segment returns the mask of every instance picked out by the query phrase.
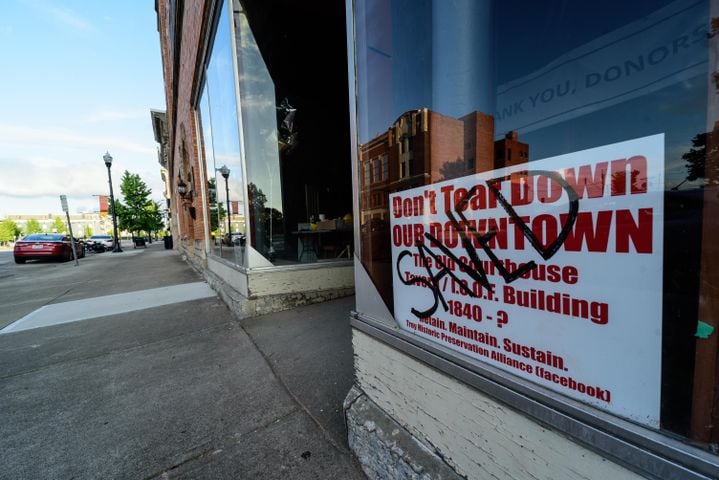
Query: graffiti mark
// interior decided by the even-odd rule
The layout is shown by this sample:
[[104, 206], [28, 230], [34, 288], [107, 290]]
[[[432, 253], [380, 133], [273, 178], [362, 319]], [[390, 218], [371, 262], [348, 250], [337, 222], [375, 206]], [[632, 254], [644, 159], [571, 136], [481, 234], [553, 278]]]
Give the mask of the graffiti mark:
[[[412, 307], [411, 311], [417, 318], [424, 318], [433, 315], [441, 303], [444, 311], [448, 311], [448, 305], [444, 297], [440, 283], [443, 279], [446, 287], [447, 276], [451, 277], [467, 296], [478, 297], [452, 270], [447, 264], [447, 259], [453, 260], [459, 268], [493, 295], [493, 286], [489, 281], [473, 242], [478, 244], [494, 265], [507, 285], [538, 266], [531, 261], [510, 272], [489, 246], [490, 242], [497, 234], [496, 229], [480, 234], [463, 213], [470, 198], [476, 193], [476, 184], [454, 208], [454, 212], [449, 208], [445, 213], [459, 237], [463, 248], [467, 255], [468, 263], [455, 256], [450, 249], [430, 233], [425, 232], [423, 241], [417, 240], [415, 248], [428, 275], [403, 278], [400, 266], [405, 257], [412, 256], [412, 252], [407, 249], [400, 252], [396, 264], [398, 277], [404, 285], [423, 285], [431, 290], [435, 302], [428, 308], [422, 311]], [[568, 196], [568, 212], [561, 230], [553, 241], [548, 245], [543, 245], [528, 225], [524, 222], [500, 191], [501, 182], [512, 179], [512, 175], [494, 178], [486, 181], [486, 185], [535, 250], [544, 260], [548, 260], [556, 254], [573, 228], [579, 209], [579, 198], [577, 193], [558, 172], [542, 170], [531, 170], [521, 173], [527, 177], [544, 176], [560, 185]], [[433, 274], [430, 264], [429, 257], [439, 269]], [[438, 249], [444, 256], [437, 254], [432, 248]]]

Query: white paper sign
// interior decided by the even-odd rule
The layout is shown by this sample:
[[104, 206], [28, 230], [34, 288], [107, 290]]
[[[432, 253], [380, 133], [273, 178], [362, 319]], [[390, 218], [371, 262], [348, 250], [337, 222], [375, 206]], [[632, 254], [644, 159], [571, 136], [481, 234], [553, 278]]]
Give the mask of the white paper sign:
[[401, 328], [566, 395], [652, 427], [659, 427], [661, 356], [664, 135], [656, 135], [406, 190], [390, 196], [395, 317]]

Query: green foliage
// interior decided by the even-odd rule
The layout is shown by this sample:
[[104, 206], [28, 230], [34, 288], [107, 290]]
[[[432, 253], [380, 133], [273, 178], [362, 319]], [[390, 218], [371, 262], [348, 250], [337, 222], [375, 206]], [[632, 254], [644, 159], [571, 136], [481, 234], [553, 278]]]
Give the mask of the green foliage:
[[35, 233], [40, 233], [42, 232], [42, 228], [40, 224], [37, 220], [33, 219], [29, 219], [31, 220], [28, 220], [25, 226], [25, 234], [28, 235]]
[[211, 231], [219, 233], [220, 225], [226, 226], [225, 217], [226, 219], [226, 211], [225, 206], [221, 203], [217, 204], [212, 204], [210, 207], [210, 223]]
[[66, 231], [66, 227], [64, 222], [61, 217], [57, 216], [54, 219], [52, 224], [50, 228], [51, 228], [52, 232], [57, 231], [57, 233], [65, 233]]
[[150, 202], [146, 208], [146, 223], [143, 229], [144, 230], [149, 233], [156, 232], [164, 229], [164, 216], [160, 206], [159, 202]]
[[261, 250], [267, 247], [271, 244], [271, 237], [284, 231], [284, 221], [283, 214], [275, 208], [266, 207], [267, 199], [266, 194], [258, 187], [253, 183], [248, 184], [250, 203], [254, 215], [255, 223], [255, 235], [258, 240], [257, 245], [259, 245]]
[[217, 204], [216, 180], [213, 176], [208, 182], [209, 201], [210, 219], [210, 230], [214, 235], [218, 235], [220, 226], [225, 217], [226, 213], [225, 206], [221, 203]]
[[447, 180], [462, 177], [473, 173], [472, 169], [469, 166], [468, 162], [462, 158], [457, 157], [455, 161], [447, 162], [441, 165], [440, 170], [441, 180]]
[[86, 225], [83, 233], [84, 237], [87, 238], [91, 237], [93, 234], [92, 227], [91, 229], [90, 225]]
[[160, 230], [162, 227], [162, 213], [158, 205], [150, 199], [151, 191], [138, 175], [125, 171], [121, 180], [120, 189], [124, 199], [124, 204], [116, 199], [114, 207], [117, 215], [119, 229], [128, 231], [133, 233], [138, 233], [142, 231], [149, 232]]
[[17, 235], [21, 234], [21, 231], [15, 222], [9, 219], [7, 219], [0, 222], [0, 243], [4, 243], [14, 241]]
[[686, 179], [692, 181], [703, 179], [705, 185], [715, 185], [719, 184], [719, 149], [717, 146], [717, 135], [713, 132], [697, 134], [692, 140], [692, 148], [687, 152], [682, 155], [682, 159], [686, 161], [687, 175]]

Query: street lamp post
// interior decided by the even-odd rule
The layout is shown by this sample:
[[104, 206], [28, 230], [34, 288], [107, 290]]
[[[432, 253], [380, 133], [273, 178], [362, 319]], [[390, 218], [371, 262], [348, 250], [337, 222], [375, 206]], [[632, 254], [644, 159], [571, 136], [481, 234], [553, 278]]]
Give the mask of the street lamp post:
[[[209, 197], [208, 202], [210, 206], [210, 212], [211, 218], [213, 215], [211, 209], [214, 208], [216, 209], [214, 218], [217, 223], [217, 230], [219, 231], [220, 222], [219, 215], [219, 205], [217, 197], [216, 179], [212, 179], [212, 181], [208, 181], [208, 185]], [[213, 247], [217, 246], [216, 241], [214, 234], [214, 230], [212, 227], [213, 224], [211, 219], [210, 223], [211, 237], [212, 237]]]
[[110, 200], [112, 207], [113, 232], [114, 244], [112, 253], [121, 253], [122, 251], [119, 240], [118, 234], [116, 214], [116, 206], [114, 202], [114, 198], [112, 182], [111, 177], [111, 167], [113, 158], [111, 156], [108, 151], [103, 155], [103, 159], [107, 168], [110, 192]]
[[224, 164], [219, 170], [225, 180], [226, 188], [227, 213], [228, 219], [228, 241], [231, 241], [232, 237], [231, 220], [231, 215], [229, 193], [228, 180], [230, 173], [230, 169]]

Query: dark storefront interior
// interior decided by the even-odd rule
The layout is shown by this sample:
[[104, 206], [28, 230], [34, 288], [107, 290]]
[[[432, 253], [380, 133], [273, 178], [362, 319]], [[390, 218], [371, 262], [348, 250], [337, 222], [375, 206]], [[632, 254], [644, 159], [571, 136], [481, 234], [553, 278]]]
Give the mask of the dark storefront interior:
[[[248, 0], [242, 2], [251, 29], [274, 84], [278, 109], [285, 99], [295, 111], [292, 128], [296, 143], [284, 150], [280, 148], [280, 162], [283, 226], [275, 221], [272, 242], [277, 259], [293, 261], [298, 259], [297, 237], [291, 232], [299, 230], [323, 214], [326, 219], [342, 219], [352, 211], [351, 184], [345, 17], [343, 2], [296, 2], [289, 0], [262, 1]], [[252, 246], [268, 257], [265, 247], [255, 234]], [[278, 136], [283, 139], [282, 121], [286, 113], [279, 109], [278, 114]], [[281, 234], [284, 241], [278, 241]]]

